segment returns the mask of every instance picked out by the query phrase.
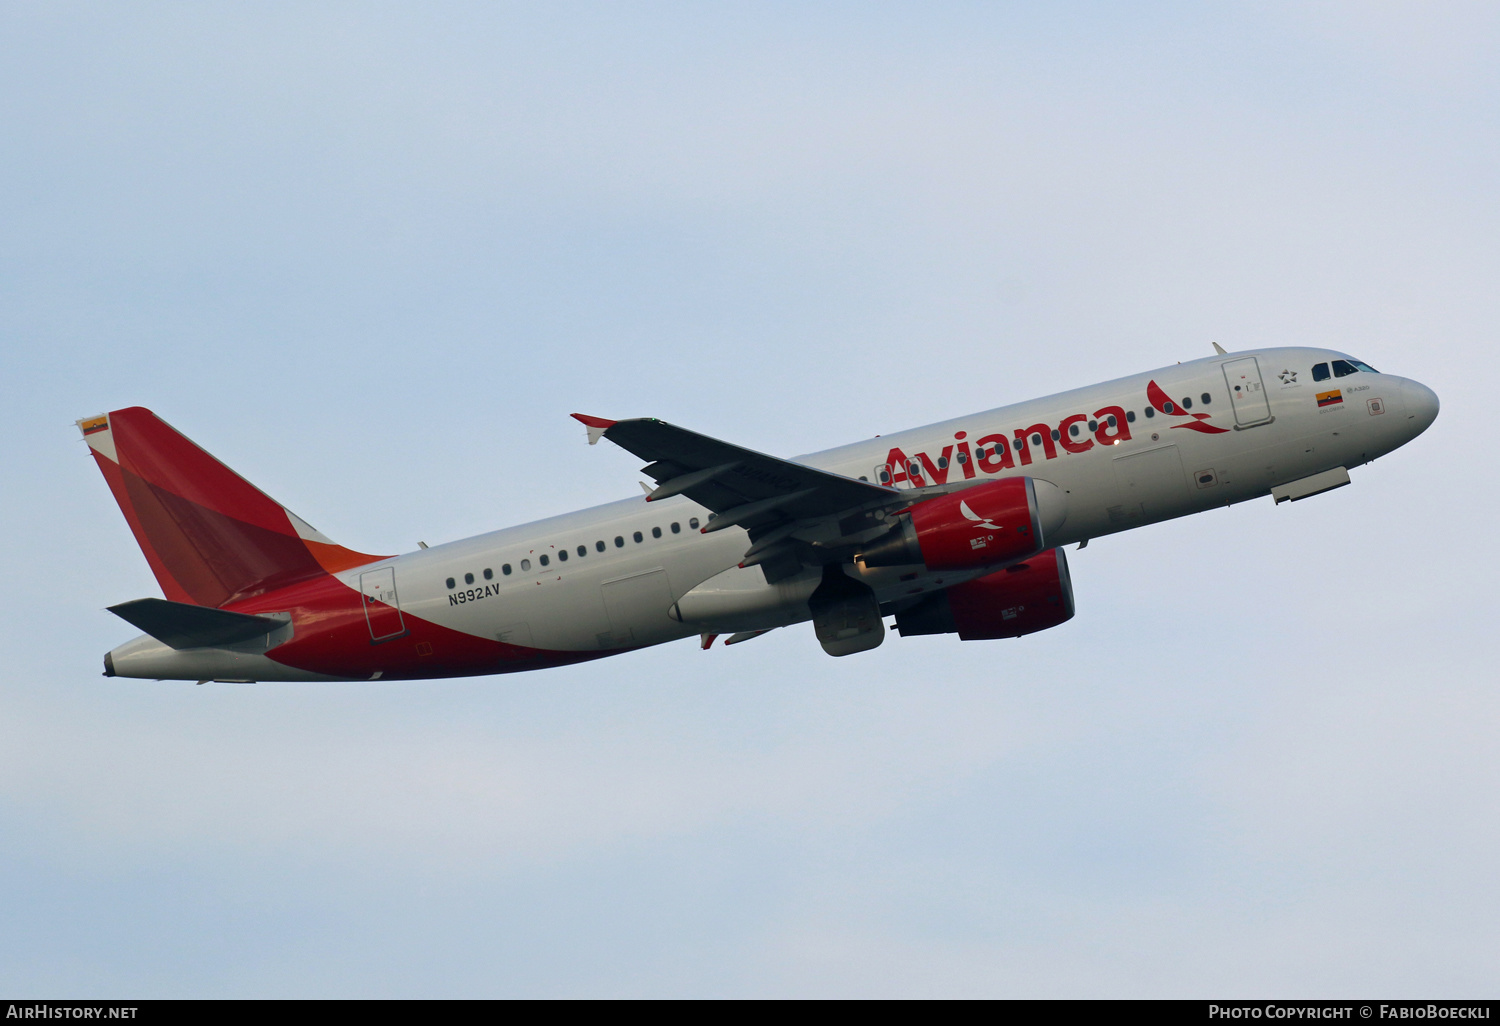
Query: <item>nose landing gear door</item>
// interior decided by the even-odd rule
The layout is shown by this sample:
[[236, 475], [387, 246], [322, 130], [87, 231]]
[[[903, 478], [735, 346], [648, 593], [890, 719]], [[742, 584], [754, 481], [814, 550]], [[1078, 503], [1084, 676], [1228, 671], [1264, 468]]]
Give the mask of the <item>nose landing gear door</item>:
[[1222, 368], [1226, 381], [1236, 422], [1236, 430], [1273, 421], [1256, 358], [1251, 357], [1225, 363]]
[[365, 572], [360, 575], [360, 587], [365, 615], [372, 642], [376, 643], [398, 637], [406, 633], [396, 589], [394, 567], [386, 567], [381, 569]]

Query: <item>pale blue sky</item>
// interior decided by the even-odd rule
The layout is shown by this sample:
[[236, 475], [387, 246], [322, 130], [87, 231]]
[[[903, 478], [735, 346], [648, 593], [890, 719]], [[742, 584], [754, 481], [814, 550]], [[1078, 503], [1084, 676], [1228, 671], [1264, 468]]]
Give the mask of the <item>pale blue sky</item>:
[[[45, 5], [0, 1], [0, 519], [11, 548], [0, 678], [0, 991], [81, 996], [896, 995], [1468, 995], [1492, 993], [1500, 951], [1500, 701], [1495, 690], [1492, 372], [1500, 310], [1500, 15], [1492, 4], [808, 5]], [[373, 552], [406, 549], [633, 494], [639, 463], [605, 444], [590, 449], [568, 412], [655, 416], [786, 456], [1204, 355], [1225, 345], [1327, 344], [1436, 388], [1444, 413], [1418, 442], [1354, 474], [1354, 486], [1290, 507], [1262, 501], [1098, 541], [1071, 559], [1080, 614], [1058, 630], [1009, 643], [894, 638], [874, 653], [832, 661], [804, 628], [705, 654], [690, 642], [545, 674], [378, 686], [206, 686], [102, 679], [100, 655], [134, 633], [103, 607], [158, 592], [71, 421], [118, 406], [145, 404], [338, 541]]]

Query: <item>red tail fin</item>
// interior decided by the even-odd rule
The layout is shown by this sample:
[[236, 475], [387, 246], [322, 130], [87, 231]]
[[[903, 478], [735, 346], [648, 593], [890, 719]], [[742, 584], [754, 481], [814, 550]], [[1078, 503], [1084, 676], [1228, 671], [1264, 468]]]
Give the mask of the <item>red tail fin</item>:
[[356, 552], [336, 545], [144, 408], [134, 407], [78, 422], [85, 438], [168, 600], [216, 607], [327, 572], [334, 572], [385, 558]]

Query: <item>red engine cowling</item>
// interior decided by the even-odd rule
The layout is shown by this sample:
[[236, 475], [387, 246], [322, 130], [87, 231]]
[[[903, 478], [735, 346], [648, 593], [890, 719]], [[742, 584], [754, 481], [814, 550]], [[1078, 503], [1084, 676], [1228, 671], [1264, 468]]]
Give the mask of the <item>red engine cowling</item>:
[[1066, 503], [1058, 487], [1026, 477], [1014, 477], [973, 486], [951, 494], [923, 501], [911, 507], [896, 530], [874, 541], [858, 558], [868, 567], [923, 564], [930, 570], [967, 570], [1022, 559], [1044, 548], [1044, 534], [1060, 525], [1066, 517]]
[[1021, 636], [1054, 627], [1072, 618], [1075, 612], [1071, 583], [1063, 551], [1051, 548], [1003, 570], [946, 589], [897, 614], [895, 623], [901, 635], [957, 633], [961, 640], [989, 640]]

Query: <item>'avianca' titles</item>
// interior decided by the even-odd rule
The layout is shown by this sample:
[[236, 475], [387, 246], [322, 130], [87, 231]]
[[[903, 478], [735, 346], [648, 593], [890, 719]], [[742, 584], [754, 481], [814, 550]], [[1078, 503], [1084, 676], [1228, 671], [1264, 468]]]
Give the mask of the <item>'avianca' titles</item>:
[[1350, 483], [1348, 471], [1402, 446], [1430, 426], [1440, 407], [1433, 391], [1335, 351], [1287, 348], [1215, 356], [786, 461], [649, 418], [615, 421], [578, 414], [592, 444], [604, 438], [638, 456], [657, 486], [650, 494], [396, 556], [356, 552], [333, 542], [142, 407], [80, 420], [79, 427], [166, 597], [136, 599], [109, 608], [144, 633], [104, 656], [106, 676], [227, 682], [419, 679], [510, 672], [574, 663], [692, 636], [733, 645], [809, 619], [823, 649], [836, 657], [872, 649], [884, 641], [888, 616], [899, 634], [956, 634], [962, 641], [1012, 638], [1057, 626], [1075, 614], [1064, 545], [1262, 496], [1295, 501]]

